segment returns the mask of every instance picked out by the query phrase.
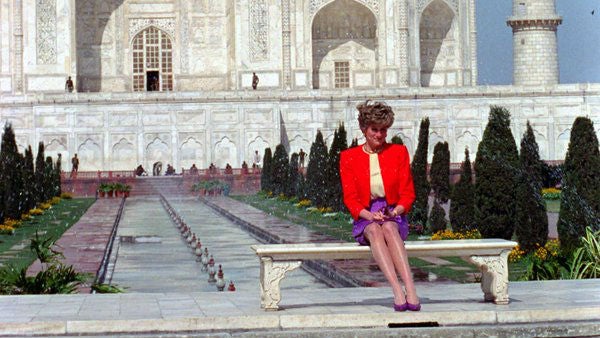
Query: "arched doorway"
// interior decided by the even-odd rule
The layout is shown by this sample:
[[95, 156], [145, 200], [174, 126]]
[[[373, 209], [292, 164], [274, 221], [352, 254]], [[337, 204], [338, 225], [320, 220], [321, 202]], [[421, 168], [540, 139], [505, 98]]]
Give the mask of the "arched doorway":
[[458, 82], [457, 76], [459, 65], [458, 31], [454, 13], [450, 7], [442, 0], [433, 0], [425, 9], [422, 13], [419, 29], [420, 45], [421, 86], [425, 87], [436, 86], [456, 86]]
[[133, 68], [133, 79], [132, 83], [133, 87], [133, 91], [173, 91], [172, 50], [172, 45], [170, 37], [163, 31], [151, 25], [137, 34], [132, 41], [133, 60], [132, 64]]
[[373, 87], [375, 83], [377, 64], [377, 21], [373, 13], [365, 6], [353, 0], [335, 0], [318, 11], [313, 20], [312, 27], [313, 88], [338, 88], [363, 87]]

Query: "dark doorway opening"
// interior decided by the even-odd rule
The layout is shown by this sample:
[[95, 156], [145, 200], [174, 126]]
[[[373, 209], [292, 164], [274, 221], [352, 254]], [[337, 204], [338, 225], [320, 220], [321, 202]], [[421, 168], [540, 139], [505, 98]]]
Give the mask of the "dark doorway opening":
[[147, 71], [146, 75], [146, 90], [149, 91], [159, 91], [160, 86], [159, 85], [159, 71]]

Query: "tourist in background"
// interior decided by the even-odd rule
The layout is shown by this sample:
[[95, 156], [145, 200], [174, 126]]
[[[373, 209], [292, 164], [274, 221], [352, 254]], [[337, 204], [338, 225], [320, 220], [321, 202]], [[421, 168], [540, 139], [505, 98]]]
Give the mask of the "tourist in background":
[[[386, 143], [387, 129], [393, 124], [394, 114], [391, 108], [384, 103], [368, 101], [357, 106], [359, 126], [366, 140], [363, 145], [342, 151], [340, 159], [340, 173], [342, 184], [344, 202], [353, 217], [353, 235], [360, 245], [370, 245], [374, 259], [393, 289], [395, 311], [419, 311], [421, 306], [412, 277], [404, 244], [408, 234], [408, 224], [406, 216], [415, 198], [413, 182], [410, 170], [408, 152], [405, 146]], [[398, 272], [404, 284], [405, 292], [398, 278]]]

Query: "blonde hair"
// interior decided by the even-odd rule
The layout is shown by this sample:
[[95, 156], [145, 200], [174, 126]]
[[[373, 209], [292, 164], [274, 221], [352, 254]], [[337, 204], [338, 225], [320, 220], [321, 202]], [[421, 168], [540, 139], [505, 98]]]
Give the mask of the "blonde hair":
[[393, 124], [394, 118], [394, 114], [392, 110], [389, 106], [384, 103], [380, 102], [367, 100], [363, 103], [361, 103], [356, 107], [359, 112], [358, 120], [360, 129], [364, 129], [371, 125], [381, 125], [388, 128]]

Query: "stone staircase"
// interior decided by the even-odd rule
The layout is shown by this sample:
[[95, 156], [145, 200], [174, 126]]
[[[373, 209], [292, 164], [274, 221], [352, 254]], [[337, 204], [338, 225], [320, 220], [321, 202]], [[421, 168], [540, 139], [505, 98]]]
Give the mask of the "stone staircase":
[[147, 177], [137, 177], [134, 184], [132, 185], [131, 196], [148, 196], [162, 194], [168, 196], [187, 195], [191, 194], [188, 187], [186, 187], [182, 176], [149, 176]]

